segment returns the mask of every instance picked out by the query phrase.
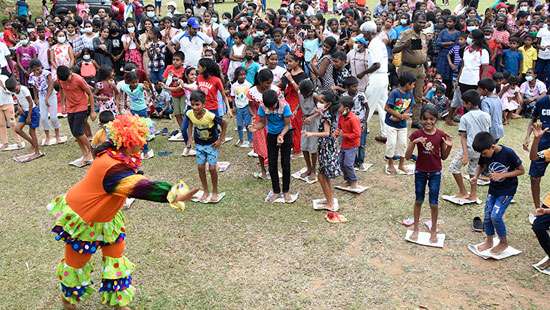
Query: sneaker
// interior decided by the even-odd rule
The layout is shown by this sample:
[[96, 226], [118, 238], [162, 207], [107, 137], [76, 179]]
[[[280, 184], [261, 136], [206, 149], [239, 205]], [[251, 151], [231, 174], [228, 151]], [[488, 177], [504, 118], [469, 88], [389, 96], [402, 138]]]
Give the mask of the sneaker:
[[482, 232], [483, 230], [483, 223], [480, 217], [474, 217], [472, 224], [472, 230], [476, 232]]
[[245, 148], [250, 148], [251, 146], [249, 141], [244, 141], [240, 146], [240, 147]]
[[365, 171], [368, 170], [369, 166], [365, 163], [361, 164], [359, 168], [361, 171]]
[[161, 131], [161, 135], [163, 136], [167, 136], [168, 134], [168, 130], [169, 132], [168, 128], [164, 127], [166, 128], [163, 128]]
[[253, 151], [255, 150], [251, 150], [248, 154], [247, 152], [247, 156], [252, 157], [253, 157], [257, 158], [258, 156], [258, 154]]
[[235, 144], [235, 146], [239, 147], [240, 146], [241, 146], [243, 142], [241, 140], [237, 140]]
[[149, 142], [155, 139], [156, 135], [154, 134], [152, 134], [148, 136], [147, 141], [148, 142]]
[[142, 153], [142, 158], [145, 159], [150, 159], [154, 157], [155, 155], [154, 151], [152, 149], [148, 149], [150, 150], [146, 153]]

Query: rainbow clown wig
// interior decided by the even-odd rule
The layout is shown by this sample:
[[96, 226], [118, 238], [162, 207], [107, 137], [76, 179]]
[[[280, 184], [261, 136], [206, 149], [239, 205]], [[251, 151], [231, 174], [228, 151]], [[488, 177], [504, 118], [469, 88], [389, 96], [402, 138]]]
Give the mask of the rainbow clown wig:
[[108, 139], [114, 144], [114, 146], [118, 149], [124, 148], [129, 149], [136, 147], [142, 148], [146, 143], [151, 134], [154, 130], [152, 121], [148, 118], [140, 118], [139, 116], [127, 115], [118, 115], [115, 120], [107, 124]]

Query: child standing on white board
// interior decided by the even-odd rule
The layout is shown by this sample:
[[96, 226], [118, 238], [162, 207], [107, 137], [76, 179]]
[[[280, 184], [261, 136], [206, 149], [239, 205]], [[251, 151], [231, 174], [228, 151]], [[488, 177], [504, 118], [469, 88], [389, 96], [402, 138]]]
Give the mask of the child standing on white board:
[[441, 180], [442, 160], [448, 159], [452, 146], [452, 138], [435, 126], [438, 118], [438, 109], [433, 105], [429, 104], [422, 107], [420, 118], [421, 118], [422, 129], [418, 129], [409, 136], [409, 144], [405, 156], [408, 161], [411, 157], [416, 146], [418, 150], [415, 172], [415, 196], [413, 233], [410, 238], [413, 242], [418, 239], [419, 227], [419, 220], [421, 211], [421, 207], [425, 197], [425, 193], [426, 185], [428, 185], [429, 201], [431, 212], [431, 222], [430, 243], [437, 243], [437, 233], [438, 203]]

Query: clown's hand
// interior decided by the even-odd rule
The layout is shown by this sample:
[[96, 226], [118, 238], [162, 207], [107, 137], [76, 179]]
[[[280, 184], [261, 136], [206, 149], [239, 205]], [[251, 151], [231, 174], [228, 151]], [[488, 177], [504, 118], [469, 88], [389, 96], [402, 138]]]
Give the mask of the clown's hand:
[[171, 207], [179, 211], [183, 211], [185, 208], [185, 201], [191, 200], [193, 196], [199, 189], [190, 189], [186, 183], [182, 181], [180, 181], [173, 186], [167, 196], [167, 199]]

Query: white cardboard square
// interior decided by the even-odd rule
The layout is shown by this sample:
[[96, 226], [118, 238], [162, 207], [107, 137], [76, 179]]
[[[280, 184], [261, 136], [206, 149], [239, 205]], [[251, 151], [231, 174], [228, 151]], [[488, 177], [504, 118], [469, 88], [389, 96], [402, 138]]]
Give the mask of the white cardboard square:
[[26, 163], [42, 157], [46, 155], [45, 154], [41, 152], [38, 156], [35, 156], [34, 153], [26, 154], [19, 155], [12, 158], [15, 162], [20, 163]]
[[[399, 166], [394, 164], [395, 170], [396, 168], [397, 174], [395, 175], [414, 175], [415, 169], [415, 164], [406, 164], [405, 166], [406, 171], [407, 169], [407, 173], [403, 172], [397, 168]], [[386, 164], [385, 169], [385, 173], [389, 175], [391, 175], [388, 170], [388, 166]]]
[[183, 137], [178, 135], [175, 135], [168, 138], [169, 143], [170, 142], [184, 142], [184, 141]]
[[[299, 197], [299, 193], [294, 193], [296, 194], [291, 194], [291, 200], [287, 202], [285, 202], [284, 197], [282, 197], [282, 196], [274, 200], [272, 203], [293, 203], [296, 202]], [[264, 202], [268, 202], [268, 198], [266, 195], [266, 199], [265, 197]], [[269, 197], [269, 194], [268, 195]]]
[[258, 154], [253, 151], [255, 150], [251, 150], [251, 151], [247, 153], [248, 158], [249, 157], [258, 158]]
[[365, 186], [361, 186], [359, 185], [356, 189], [349, 187], [337, 185], [335, 188], [341, 190], [349, 192], [356, 194], [360, 194], [362, 193], [370, 187]]
[[440, 248], [443, 248], [445, 239], [445, 234], [437, 234], [437, 243], [431, 243], [429, 239], [430, 239], [430, 233], [426, 232], [419, 232], [418, 237], [419, 238], [415, 241], [410, 239], [410, 237], [413, 233], [413, 231], [408, 229], [405, 236], [405, 240], [414, 243], [421, 245]]
[[234, 137], [225, 137], [225, 138], [222, 144], [224, 144], [234, 139], [232, 138]]
[[184, 148], [184, 150], [181, 155], [181, 156], [186, 157], [191, 157], [196, 156], [196, 150], [194, 149], [190, 149], [186, 155], [185, 150]]
[[66, 142], [67, 141], [67, 137], [66, 136], [62, 136], [60, 137], [60, 141], [61, 142], [57, 143], [57, 139], [54, 137], [50, 137], [50, 138], [47, 142], [45, 137], [41, 141], [41, 146], [49, 146], [58, 144], [62, 144]]
[[[312, 200], [314, 210], [328, 210], [326, 206], [326, 199], [322, 198], [324, 199], [316, 199]], [[339, 209], [339, 204], [338, 199], [334, 198], [334, 203], [333, 205], [334, 209], [329, 211], [338, 211]]]
[[23, 142], [21, 147], [20, 147], [16, 144], [10, 144], [5, 148], [1, 151], [11, 151], [23, 149], [25, 146], [25, 142]]
[[[490, 182], [489, 180], [485, 180], [478, 178], [477, 183], [478, 186], [486, 186], [490, 184]], [[464, 179], [468, 181], [470, 180], [470, 176], [468, 174], [464, 174], [463, 177]]]
[[478, 198], [477, 201], [474, 201], [461, 198], [458, 198], [453, 195], [443, 195], [441, 196], [443, 200], [450, 202], [454, 204], [460, 205], [473, 204], [473, 203], [478, 204], [478, 205], [482, 203], [482, 200]]
[[496, 260], [500, 260], [513, 256], [520, 254], [522, 251], [516, 249], [510, 246], [507, 247], [504, 251], [497, 255], [494, 254], [490, 252], [492, 248], [499, 244], [500, 240], [497, 237], [493, 238], [493, 247], [484, 251], [480, 252], [477, 249], [477, 247], [484, 243], [480, 243], [475, 245], [468, 245], [468, 249], [473, 253], [476, 255], [485, 259], [491, 258]]
[[365, 172], [369, 170], [367, 169], [369, 169], [374, 165], [371, 163], [367, 163], [369, 164], [365, 164], [364, 163], [365, 167], [364, 169], [360, 169], [359, 167], [355, 167], [354, 170], [357, 171]]
[[135, 201], [137, 199], [133, 198], [128, 198], [125, 200], [124, 207], [127, 208], [131, 207], [131, 206]]
[[211, 201], [211, 196], [212, 194], [210, 193], [206, 201], [199, 201], [199, 198], [203, 195], [203, 191], [201, 190], [199, 190], [193, 197], [191, 200], [194, 202], [206, 204], [215, 204], [220, 202], [225, 196], [225, 192], [218, 193], [218, 199], [215, 201]]
[[539, 266], [549, 260], [549, 257], [547, 256], [542, 259], [542, 260], [532, 266], [536, 269], [536, 270], [544, 274], [549, 275], [550, 275], [550, 268], [544, 269], [539, 268]]
[[308, 170], [307, 169], [306, 166], [298, 171], [292, 174], [292, 177], [299, 180], [306, 182], [308, 184], [312, 184], [316, 182], [317, 182], [317, 178], [313, 179], [314, 180], [307, 178], [301, 177], [301, 174]]

